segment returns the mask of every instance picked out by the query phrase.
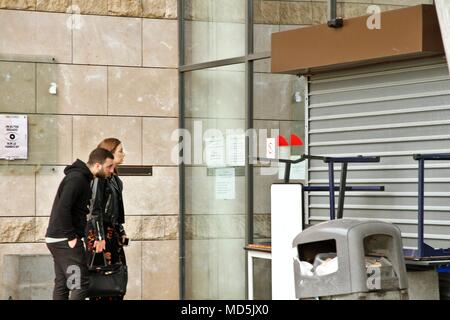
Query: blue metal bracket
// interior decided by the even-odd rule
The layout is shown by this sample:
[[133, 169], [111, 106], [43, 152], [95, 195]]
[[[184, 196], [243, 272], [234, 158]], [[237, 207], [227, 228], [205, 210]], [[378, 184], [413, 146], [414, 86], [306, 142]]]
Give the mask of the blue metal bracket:
[[[368, 157], [364, 156], [346, 157], [330, 157], [316, 156], [303, 154], [297, 160], [283, 159], [272, 159], [259, 157], [255, 158], [260, 161], [273, 161], [287, 164], [286, 165], [284, 179], [284, 183], [289, 183], [290, 177], [290, 169], [292, 164], [299, 163], [308, 159], [311, 160], [322, 160], [323, 162], [328, 164], [328, 168], [329, 182], [327, 186], [306, 186], [302, 189], [305, 191], [329, 191], [330, 211], [330, 220], [336, 219], [335, 200], [334, 192], [339, 190], [338, 207], [338, 211], [337, 218], [343, 218], [343, 214], [345, 195], [345, 191], [384, 191], [384, 186], [346, 186], [348, 163], [367, 163], [380, 162], [380, 157]], [[340, 184], [336, 186], [334, 182], [334, 163], [342, 163], [341, 171]]]
[[425, 169], [425, 161], [442, 160], [450, 160], [450, 154], [416, 154], [412, 156], [414, 160], [418, 161], [418, 249], [404, 249], [404, 256], [411, 257], [417, 259], [421, 259], [427, 257], [450, 257], [450, 248], [434, 248], [428, 245], [424, 241], [424, 189], [425, 181], [424, 183]]

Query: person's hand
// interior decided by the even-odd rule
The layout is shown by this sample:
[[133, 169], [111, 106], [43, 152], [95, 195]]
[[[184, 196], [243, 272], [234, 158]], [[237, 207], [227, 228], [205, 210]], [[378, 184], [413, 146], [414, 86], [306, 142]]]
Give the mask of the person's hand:
[[77, 238], [74, 239], [69, 241], [68, 240], [69, 247], [73, 249], [74, 248], [75, 248], [77, 242]]
[[96, 253], [100, 253], [104, 251], [106, 247], [106, 242], [105, 240], [101, 240], [101, 241], [96, 240], [94, 243], [94, 247], [96, 251]]

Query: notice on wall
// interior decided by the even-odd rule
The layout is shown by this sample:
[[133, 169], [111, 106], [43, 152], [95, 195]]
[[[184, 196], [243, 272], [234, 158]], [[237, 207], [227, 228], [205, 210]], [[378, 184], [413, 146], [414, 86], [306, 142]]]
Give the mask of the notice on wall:
[[230, 134], [226, 136], [226, 142], [227, 166], [245, 166], [245, 134]]
[[[302, 162], [296, 164], [292, 164], [291, 166], [290, 173], [290, 180], [304, 180], [306, 177], [306, 161], [302, 161]], [[284, 163], [279, 163], [279, 179], [284, 179], [285, 170], [286, 164]], [[299, 158], [299, 156], [291, 156], [290, 158], [291, 160], [295, 160]]]
[[236, 180], [235, 175], [235, 168], [217, 168], [215, 171], [216, 174], [215, 179], [215, 196], [216, 200], [233, 200], [236, 198], [235, 185]]
[[[440, 26], [441, 34], [445, 50], [447, 61], [450, 61], [450, 1], [446, 0], [434, 0], [437, 13]], [[450, 63], [448, 63], [449, 71], [450, 73]]]
[[0, 159], [14, 160], [19, 159], [28, 159], [28, 117], [25, 115], [0, 115], [0, 129], [3, 135], [2, 138], [2, 142], [0, 150]]
[[204, 139], [205, 143], [205, 162], [208, 167], [223, 167], [225, 164], [225, 158], [224, 141], [223, 136], [218, 135], [216, 136], [209, 136]]

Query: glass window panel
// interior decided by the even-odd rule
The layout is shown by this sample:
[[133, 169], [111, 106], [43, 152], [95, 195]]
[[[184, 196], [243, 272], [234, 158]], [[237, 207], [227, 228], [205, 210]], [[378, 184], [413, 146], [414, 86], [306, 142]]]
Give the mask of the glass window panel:
[[245, 188], [246, 184], [245, 167], [239, 160], [245, 158], [245, 145], [238, 142], [245, 136], [245, 74], [243, 65], [230, 66], [189, 72], [185, 74], [186, 110], [185, 122], [190, 136], [190, 158], [184, 158], [185, 164], [186, 242], [186, 299], [245, 299], [245, 226], [246, 222], [245, 209]]
[[185, 37], [185, 64], [192, 64], [241, 56], [245, 55], [245, 0], [229, 0], [225, 1], [219, 0], [214, 1], [196, 0], [187, 0], [185, 3], [185, 21], [184, 25], [185, 29], [184, 33]]
[[[290, 75], [270, 74], [270, 59], [254, 61], [254, 83], [253, 87], [254, 93], [254, 127], [258, 133], [258, 155], [266, 158], [266, 144], [267, 138], [275, 138], [280, 135], [286, 138], [290, 146], [279, 148], [278, 157], [283, 158], [298, 156], [304, 153], [304, 146], [291, 145], [291, 135], [296, 135], [304, 141], [305, 135], [305, 123], [304, 118], [305, 110], [306, 78]], [[278, 164], [263, 163], [259, 162], [254, 168], [254, 189], [253, 193], [254, 213], [254, 242], [259, 243], [270, 242], [270, 184], [282, 182], [279, 170]], [[291, 181], [300, 181], [296, 178]]]

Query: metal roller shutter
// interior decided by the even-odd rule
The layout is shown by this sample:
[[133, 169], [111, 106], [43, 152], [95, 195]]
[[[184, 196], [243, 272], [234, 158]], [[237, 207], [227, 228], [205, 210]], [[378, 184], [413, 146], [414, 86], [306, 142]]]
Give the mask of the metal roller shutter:
[[[387, 64], [311, 76], [309, 80], [308, 107], [306, 111], [307, 152], [312, 155], [343, 156], [365, 155], [382, 156], [380, 164], [350, 164], [347, 181], [348, 185], [385, 185], [385, 192], [346, 192], [344, 217], [381, 220], [394, 223], [401, 228], [405, 247], [415, 247], [417, 235], [417, 190], [418, 164], [411, 156], [416, 153], [450, 153], [450, 79], [445, 59], [440, 57]], [[436, 247], [450, 247], [450, 161], [436, 162], [426, 162], [425, 181], [425, 241]], [[329, 205], [327, 192], [310, 192], [307, 197], [309, 223], [314, 224], [328, 219]], [[327, 167], [322, 161], [310, 161], [308, 165], [308, 185], [328, 184]], [[340, 168], [337, 164], [335, 178], [338, 183]]]

